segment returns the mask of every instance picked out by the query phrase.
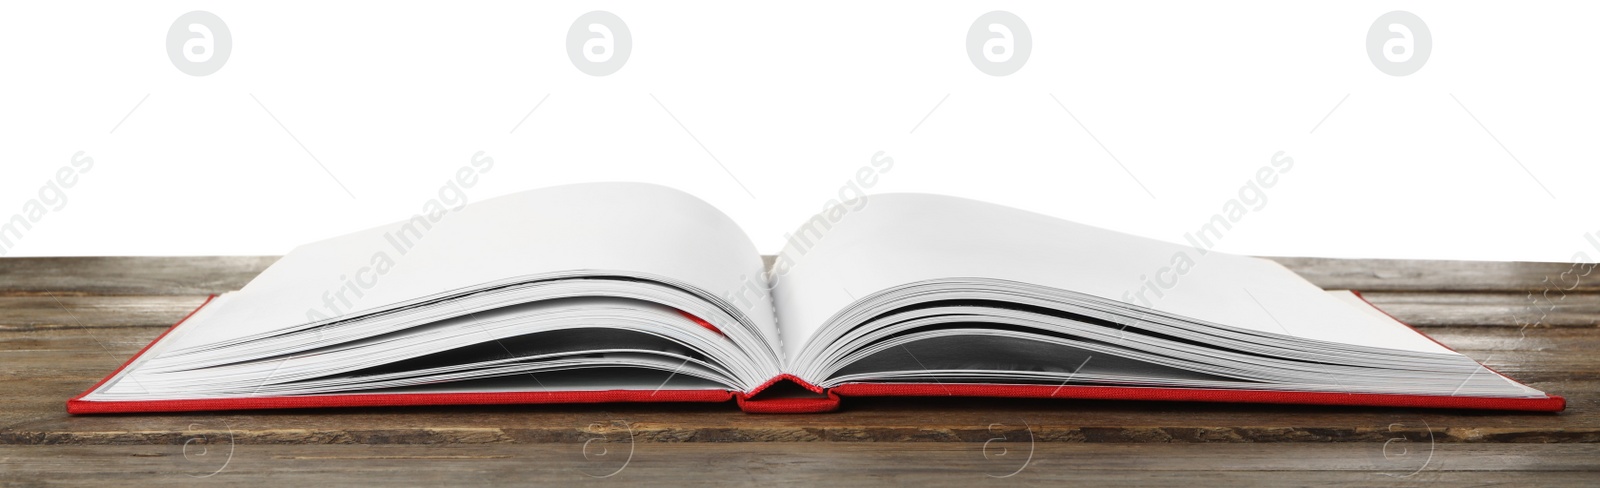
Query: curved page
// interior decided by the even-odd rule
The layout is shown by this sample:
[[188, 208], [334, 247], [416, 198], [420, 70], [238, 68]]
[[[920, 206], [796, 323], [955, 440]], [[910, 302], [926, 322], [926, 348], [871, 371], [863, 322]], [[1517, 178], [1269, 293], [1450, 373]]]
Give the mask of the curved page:
[[888, 194], [867, 197], [865, 203], [831, 221], [821, 214], [792, 238], [775, 266], [775, 303], [783, 329], [786, 356], [794, 360], [807, 340], [839, 310], [875, 292], [919, 281], [970, 277], [1016, 281], [1083, 293], [1236, 328], [1363, 346], [1452, 354], [1449, 350], [1397, 322], [1341, 301], [1270, 260], [1219, 253], [1093, 227], [1025, 211], [961, 198], [921, 194]]
[[203, 317], [207, 325], [195, 324], [169, 350], [236, 339], [310, 323], [312, 318], [348, 316], [518, 277], [568, 271], [629, 272], [674, 279], [733, 302], [775, 344], [777, 332], [768, 300], [733, 301], [733, 297], [764, 270], [761, 258], [751, 241], [733, 221], [712, 206], [688, 194], [662, 186], [634, 183], [592, 183], [546, 188], [489, 199], [459, 208], [442, 208], [407, 220], [298, 247]]

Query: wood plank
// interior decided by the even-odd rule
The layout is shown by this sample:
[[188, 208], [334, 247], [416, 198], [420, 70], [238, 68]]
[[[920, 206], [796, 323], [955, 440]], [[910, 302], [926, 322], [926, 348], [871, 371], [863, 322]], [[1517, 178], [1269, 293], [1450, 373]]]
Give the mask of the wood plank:
[[205, 302], [206, 296], [0, 296], [0, 331], [69, 328], [137, 327], [169, 327]]
[[1556, 290], [1571, 292], [1600, 292], [1600, 271], [1593, 264], [1467, 261], [1306, 258], [1302, 257], [1269, 257], [1324, 289], [1349, 289], [1365, 291], [1475, 291], [1508, 292]]
[[63, 401], [95, 382], [161, 331], [154, 328], [0, 331], [0, 364], [6, 364], [0, 392], [0, 444], [169, 444], [189, 431], [221, 432], [225, 426], [242, 442], [257, 444], [297, 443], [328, 444], [567, 442], [589, 435], [595, 426], [629, 426], [643, 442], [850, 441], [904, 442], [921, 441], [985, 442], [995, 431], [1030, 426], [1040, 442], [1382, 442], [1398, 433], [1433, 433], [1438, 442], [1600, 442], [1600, 356], [1588, 353], [1600, 347], [1600, 328], [1428, 328], [1438, 339], [1539, 388], [1569, 397], [1569, 409], [1559, 414], [1151, 402], [965, 399], [849, 399], [843, 412], [811, 415], [756, 415], [740, 413], [732, 404], [645, 405], [640, 404], [375, 408], [71, 417], [64, 413]]
[[962, 485], [996, 482], [1067, 486], [1192, 486], [1198, 482], [1226, 486], [1285, 485], [1349, 486], [1451, 484], [1512, 484], [1520, 486], [1592, 486], [1600, 468], [1600, 445], [1537, 445], [1427, 444], [1423, 442], [1265, 445], [1061, 444], [1010, 442], [987, 444], [872, 443], [664, 444], [628, 443], [624, 435], [593, 435], [561, 444], [324, 446], [254, 445], [227, 441], [225, 437], [191, 437], [174, 444], [107, 446], [0, 447], [0, 484], [62, 483], [99, 486], [124, 486], [146, 480], [172, 485], [259, 484], [323, 486], [378, 486], [585, 483], [716, 486], [767, 484], [845, 486], [899, 484], [923, 486]]
[[[196, 256], [192, 257], [84, 257], [0, 258], [0, 296], [38, 295], [47, 292], [63, 295], [205, 295], [238, 289], [279, 257]], [[1323, 288], [1374, 291], [1472, 291], [1515, 292], [1557, 290], [1572, 292], [1600, 292], [1600, 272], [1587, 265], [1552, 263], [1357, 259], [1270, 257]]]
[[210, 295], [240, 289], [279, 257], [273, 256], [209, 256], [205, 257], [70, 257], [0, 258], [0, 296], [49, 296], [126, 295]]
[[1379, 308], [1405, 323], [1415, 326], [1493, 326], [1516, 327], [1600, 327], [1600, 293], [1582, 293], [1553, 290], [1549, 292], [1362, 292], [1362, 296]]

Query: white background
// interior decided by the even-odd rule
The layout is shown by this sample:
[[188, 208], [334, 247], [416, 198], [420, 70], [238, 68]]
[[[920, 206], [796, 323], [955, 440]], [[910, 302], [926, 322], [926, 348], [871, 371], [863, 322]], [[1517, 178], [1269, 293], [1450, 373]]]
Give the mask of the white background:
[[[896, 161], [871, 192], [935, 192], [986, 200], [1172, 242], [1205, 223], [1278, 150], [1296, 159], [1294, 169], [1216, 247], [1221, 250], [1258, 255], [1566, 261], [1600, 254], [1583, 236], [1600, 232], [1595, 142], [1600, 123], [1599, 30], [1594, 1], [1464, 5], [1459, 2], [602, 2], [549, 3], [75, 2], [6, 3], [0, 10], [0, 218], [10, 218], [80, 149], [96, 160], [62, 209], [46, 215], [6, 255], [282, 254], [296, 245], [411, 216], [478, 150], [497, 162], [470, 193], [473, 200], [552, 185], [599, 180], [644, 180], [691, 191], [735, 217], [765, 253], [778, 252], [785, 234], [817, 211], [879, 150]], [[565, 55], [565, 34], [576, 17], [594, 9], [616, 13], [633, 33], [633, 53], [619, 73], [597, 78], [578, 71]], [[1032, 30], [1033, 54], [1021, 71], [1003, 78], [983, 74], [966, 58], [965, 36], [974, 19], [990, 10], [1010, 10]], [[215, 74], [198, 78], [179, 72], [165, 54], [166, 31], [179, 14], [207, 9], [226, 21], [234, 42], [228, 63]], [[1427, 22], [1434, 44], [1429, 62], [1416, 74], [1394, 78], [1375, 69], [1365, 51], [1366, 32], [1379, 14], [1408, 10]]]

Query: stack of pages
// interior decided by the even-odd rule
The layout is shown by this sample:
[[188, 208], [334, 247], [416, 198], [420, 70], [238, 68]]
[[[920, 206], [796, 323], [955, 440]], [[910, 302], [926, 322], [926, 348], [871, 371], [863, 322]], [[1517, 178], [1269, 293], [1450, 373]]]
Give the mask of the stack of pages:
[[801, 224], [774, 262], [766, 262], [740, 228], [719, 210], [683, 192], [647, 184], [601, 183], [548, 188], [501, 197], [299, 247], [238, 291], [215, 297], [95, 387], [67, 403], [73, 413], [392, 405], [649, 401], [737, 401], [747, 412], [827, 412], [851, 396], [974, 396], [1253, 402], [1560, 411], [1565, 401], [1509, 379], [1423, 336], [1346, 291], [1324, 291], [1270, 260], [1231, 255], [1114, 232], [982, 202], [925, 194], [881, 194], [842, 203]]

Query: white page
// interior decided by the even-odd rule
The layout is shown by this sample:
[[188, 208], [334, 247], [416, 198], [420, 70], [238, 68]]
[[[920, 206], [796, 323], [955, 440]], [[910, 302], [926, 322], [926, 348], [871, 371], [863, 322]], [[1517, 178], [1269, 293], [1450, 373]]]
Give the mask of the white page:
[[[820, 234], [799, 234], [780, 255], [774, 294], [788, 357], [795, 358], [807, 339], [836, 312], [871, 293], [913, 282], [960, 277], [973, 277], [1023, 282], [1135, 303], [1125, 298], [1173, 263], [1174, 255], [1185, 254], [1195, 261], [1186, 274], [1166, 273], [1167, 281], [1178, 276], [1172, 287], [1162, 289], [1163, 298], [1146, 293], [1156, 310], [1244, 329], [1365, 346], [1449, 354], [1448, 350], [1387, 317], [1376, 317], [1330, 295], [1270, 260], [1211, 252], [1203, 255], [1196, 248], [1110, 231], [998, 205], [946, 196], [918, 194], [872, 195]], [[785, 271], [782, 265], [785, 258], [796, 264]]]
[[[686, 193], [660, 186], [635, 183], [589, 183], [534, 190], [475, 202], [458, 211], [447, 211], [418, 239], [409, 231], [410, 248], [394, 236], [404, 221], [306, 245], [290, 252], [224, 303], [213, 304], [170, 350], [244, 337], [306, 323], [309, 309], [334, 317], [326, 299], [331, 296], [340, 313], [350, 314], [520, 276], [575, 270], [626, 271], [676, 279], [718, 296], [729, 297], [745, 287], [745, 279], [758, 280], [764, 266], [754, 245], [734, 222], [712, 206]], [[778, 335], [768, 300], [759, 300], [741, 308], [772, 342]], [[385, 258], [394, 261], [386, 274], [362, 270]]]

